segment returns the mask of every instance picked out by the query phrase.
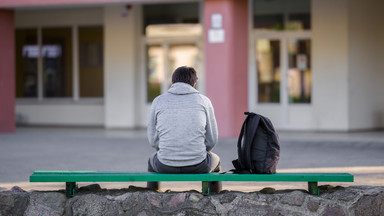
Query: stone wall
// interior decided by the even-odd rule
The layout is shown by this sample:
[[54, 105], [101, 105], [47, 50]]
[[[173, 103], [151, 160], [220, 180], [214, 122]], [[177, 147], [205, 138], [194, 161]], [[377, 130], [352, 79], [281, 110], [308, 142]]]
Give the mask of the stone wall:
[[272, 188], [266, 188], [258, 192], [246, 193], [231, 191], [224, 191], [217, 195], [204, 196], [196, 191], [180, 192], [165, 192], [161, 193], [140, 188], [130, 187], [129, 189], [111, 190], [102, 189], [97, 185], [91, 185], [80, 189], [79, 194], [71, 198], [67, 198], [63, 191], [26, 192], [16, 186], [8, 191], [0, 191], [0, 216], [23, 215], [27, 216], [36, 215], [52, 216], [57, 215], [104, 215], [108, 216], [125, 215], [210, 215], [325, 215], [339, 216], [344, 215], [362, 215], [366, 216], [373, 215], [384, 215], [384, 187], [362, 186], [356, 186], [344, 188], [340, 187], [325, 186], [321, 187], [321, 196], [310, 195], [305, 191], [298, 190], [276, 191]]

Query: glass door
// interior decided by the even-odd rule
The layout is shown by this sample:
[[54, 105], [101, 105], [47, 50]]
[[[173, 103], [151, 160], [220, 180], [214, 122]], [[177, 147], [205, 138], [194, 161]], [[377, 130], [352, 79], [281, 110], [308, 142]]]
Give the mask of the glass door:
[[146, 49], [147, 55], [146, 67], [147, 71], [147, 102], [152, 102], [154, 98], [161, 94], [165, 93], [171, 85], [171, 81], [172, 73], [177, 67], [183, 66], [187, 66], [194, 67], [198, 72], [201, 67], [201, 59], [199, 55], [200, 53], [199, 49], [196, 43], [176, 43], [165, 42], [161, 43], [149, 44]]
[[284, 32], [280, 31], [260, 32], [255, 31], [251, 41], [253, 44], [253, 56], [251, 62], [255, 66], [251, 66], [250, 83], [250, 109], [258, 113], [271, 117], [273, 121], [281, 128], [293, 128], [290, 126], [300, 124], [295, 122], [296, 116], [309, 111], [306, 107], [310, 106], [312, 98], [311, 95], [312, 84], [311, 67], [311, 40], [310, 32]]
[[290, 104], [298, 104], [296, 103], [310, 104], [311, 102], [311, 39], [299, 39], [291, 38], [287, 39], [288, 55], [288, 95]]
[[258, 93], [257, 97], [258, 99], [258, 103], [280, 103], [280, 85], [281, 75], [280, 50], [281, 44], [280, 40], [276, 39], [271, 39], [261, 38], [256, 40], [256, 54], [257, 76], [257, 87]]

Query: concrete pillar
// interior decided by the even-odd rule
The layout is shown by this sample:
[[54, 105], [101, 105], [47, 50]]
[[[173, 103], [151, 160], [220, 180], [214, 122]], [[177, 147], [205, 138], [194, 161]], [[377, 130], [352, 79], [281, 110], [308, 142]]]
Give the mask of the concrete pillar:
[[234, 137], [239, 135], [240, 128], [245, 116], [243, 113], [248, 110], [247, 82], [248, 68], [248, 0], [205, 0], [204, 5], [205, 52], [206, 60], [206, 94], [211, 100], [213, 104], [218, 125], [220, 137]]
[[376, 0], [368, 0], [364, 1], [354, 0], [349, 0], [348, 6], [349, 10], [348, 23], [349, 32], [348, 37], [349, 45], [348, 49], [349, 53], [349, 88], [348, 92], [349, 98], [349, 130], [360, 130], [384, 127], [384, 98], [382, 92], [384, 92], [384, 36], [384, 15], [383, 11], [384, 5], [384, 1]]
[[314, 116], [314, 125], [317, 130], [348, 130], [348, 85], [349, 83], [348, 76], [349, 66], [348, 51], [349, 47], [348, 36], [348, 0], [340, 0], [336, 1], [330, 0], [312, 0], [312, 55], [313, 59], [312, 70], [313, 89], [312, 92]]
[[384, 124], [384, 100], [381, 93], [384, 89], [383, 85], [384, 77], [383, 71], [384, 67], [383, 59], [384, 55], [383, 23], [384, 17], [382, 10], [384, 3], [378, 0], [361, 1], [357, 0], [312, 0], [312, 20], [313, 28], [312, 32], [313, 50], [313, 79], [314, 83], [313, 94], [313, 104], [316, 129], [321, 130], [363, 130], [375, 128], [382, 128]]
[[135, 33], [137, 29], [138, 18], [137, 13], [139, 8], [134, 5], [127, 16], [122, 14], [122, 9], [125, 5], [109, 5], [105, 7], [104, 14], [104, 22], [105, 32], [104, 37], [105, 47], [105, 64], [104, 68], [105, 96], [105, 128], [130, 128], [135, 126], [135, 75], [137, 62], [135, 58], [137, 52], [136, 49]]
[[14, 40], [15, 37], [14, 32], [14, 12], [11, 10], [6, 10], [0, 9], [0, 49], [1, 47], [0, 56], [0, 132], [15, 132], [15, 55], [14, 51], [15, 47]]

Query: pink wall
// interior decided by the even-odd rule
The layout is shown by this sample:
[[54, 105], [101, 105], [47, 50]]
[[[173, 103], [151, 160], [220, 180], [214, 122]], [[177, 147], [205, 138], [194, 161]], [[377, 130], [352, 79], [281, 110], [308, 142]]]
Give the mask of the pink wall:
[[0, 132], [11, 132], [15, 131], [15, 82], [14, 78], [15, 66], [14, 39], [14, 12], [10, 10], [0, 10], [0, 73]]
[[[247, 0], [205, 0], [204, 9], [205, 45], [206, 63], [206, 89], [207, 95], [212, 101], [219, 128], [219, 137], [235, 137], [239, 135], [242, 123], [245, 117], [243, 113], [248, 110], [248, 89], [247, 85], [248, 69], [248, 17]], [[222, 43], [209, 43], [208, 36], [209, 29], [212, 29], [211, 22], [211, 14], [222, 14], [223, 20], [223, 28], [225, 31], [225, 41]]]

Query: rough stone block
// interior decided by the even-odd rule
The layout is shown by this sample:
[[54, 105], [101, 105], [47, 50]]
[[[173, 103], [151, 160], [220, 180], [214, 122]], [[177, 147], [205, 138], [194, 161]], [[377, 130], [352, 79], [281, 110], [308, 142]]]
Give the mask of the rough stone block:
[[302, 206], [302, 205], [304, 202], [305, 198], [307, 195], [300, 191], [294, 191], [292, 192], [287, 194], [280, 199], [281, 203], [286, 204], [292, 206]]
[[382, 194], [364, 196], [359, 200], [355, 206], [355, 210], [354, 212], [356, 216], [370, 215], [373, 216], [380, 216], [384, 215], [384, 193], [380, 193]]
[[72, 215], [82, 215], [105, 216], [115, 216], [121, 214], [123, 211], [121, 205], [120, 205], [116, 202], [109, 200], [105, 197], [94, 194], [89, 194], [85, 195], [80, 195], [75, 197], [71, 199]]
[[307, 203], [307, 207], [309, 211], [314, 212], [315, 212], [319, 209], [320, 205], [320, 201], [318, 200], [313, 199], [309, 199]]
[[340, 206], [327, 206], [323, 212], [322, 212], [321, 216], [345, 216], [346, 214]]
[[65, 207], [66, 197], [63, 193], [53, 192], [32, 192], [30, 198], [30, 202], [28, 207], [26, 210], [25, 214], [26, 216], [41, 215], [46, 215], [50, 216], [59, 215], [63, 215]]
[[15, 215], [23, 215], [29, 204], [30, 195], [27, 193], [13, 193], [5, 191], [0, 193], [0, 215], [2, 216]]

